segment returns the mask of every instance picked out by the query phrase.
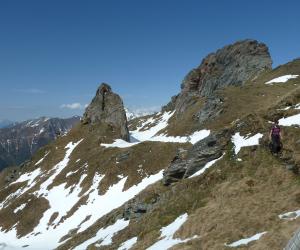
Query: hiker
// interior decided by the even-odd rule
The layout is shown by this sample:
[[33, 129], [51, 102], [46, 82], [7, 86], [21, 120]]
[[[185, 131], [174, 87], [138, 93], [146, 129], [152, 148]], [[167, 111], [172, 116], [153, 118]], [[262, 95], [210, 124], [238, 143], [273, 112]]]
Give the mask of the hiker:
[[281, 151], [282, 147], [282, 142], [281, 144], [282, 136], [281, 128], [280, 128], [278, 120], [275, 120], [274, 125], [273, 125], [269, 134], [270, 145], [270, 149], [273, 154], [277, 154]]

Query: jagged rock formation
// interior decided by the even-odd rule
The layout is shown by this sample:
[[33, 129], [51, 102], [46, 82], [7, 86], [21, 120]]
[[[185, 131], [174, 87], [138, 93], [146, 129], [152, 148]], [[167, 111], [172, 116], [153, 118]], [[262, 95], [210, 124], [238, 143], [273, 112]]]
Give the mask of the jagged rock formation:
[[91, 103], [87, 108], [83, 116], [82, 123], [85, 124], [95, 124], [99, 123], [99, 124], [103, 123], [110, 126], [117, 131], [122, 139], [129, 142], [129, 133], [127, 123], [126, 113], [124, 107], [123, 102], [119, 95], [114, 93], [109, 85], [103, 82], [98, 89], [96, 95], [93, 99]]
[[198, 117], [199, 122], [201, 123], [208, 118], [216, 117], [221, 111], [220, 105], [215, 105], [221, 103], [215, 93], [216, 90], [230, 85], [237, 86], [241, 86], [247, 81], [257, 76], [266, 70], [270, 70], [272, 65], [272, 60], [266, 45], [255, 40], [243, 40], [227, 46], [215, 52], [210, 54], [203, 59], [199, 67], [190, 71], [184, 79], [181, 85], [181, 93], [177, 96], [173, 97], [171, 102], [164, 109], [176, 109], [178, 115], [184, 112], [197, 101], [197, 98], [202, 97], [206, 98], [205, 108], [199, 112]]
[[225, 147], [230, 140], [230, 135], [229, 131], [225, 130], [218, 133], [214, 133], [209, 135], [209, 136], [195, 144], [192, 148], [187, 151], [185, 150], [180, 150], [173, 160], [169, 167], [164, 171], [163, 176], [163, 181], [164, 185], [170, 185], [171, 183], [179, 181], [181, 179], [187, 178], [191, 176], [195, 173], [200, 170], [209, 162], [222, 156]]
[[0, 129], [0, 171], [4, 168], [9, 166], [18, 165], [27, 160], [39, 149], [54, 140], [60, 135], [62, 135], [69, 131], [73, 126], [79, 122], [80, 118], [79, 116], [75, 116], [67, 119], [51, 118], [47, 118], [43, 117], [38, 119], [28, 120], [6, 128]]

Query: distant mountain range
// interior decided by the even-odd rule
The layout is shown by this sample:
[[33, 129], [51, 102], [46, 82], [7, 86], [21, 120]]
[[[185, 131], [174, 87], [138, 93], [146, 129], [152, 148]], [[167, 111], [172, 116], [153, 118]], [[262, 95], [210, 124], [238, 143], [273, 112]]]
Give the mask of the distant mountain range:
[[53, 118], [48, 118], [44, 117], [36, 119], [29, 120], [22, 122], [13, 124], [15, 123], [4, 122], [0, 124], [5, 127], [0, 129], [0, 170], [8, 166], [18, 165], [27, 160], [36, 152], [39, 148], [44, 146], [55, 139], [60, 135], [67, 133], [73, 126], [79, 122], [80, 118], [79, 116], [75, 116], [67, 119]]
[[132, 120], [136, 118], [145, 116], [150, 115], [151, 115], [157, 112], [157, 110], [151, 109], [140, 109], [134, 110], [127, 108], [125, 108], [125, 110], [127, 118], [128, 121]]
[[15, 122], [5, 119], [1, 120], [0, 121], [0, 129], [3, 128], [13, 125]]

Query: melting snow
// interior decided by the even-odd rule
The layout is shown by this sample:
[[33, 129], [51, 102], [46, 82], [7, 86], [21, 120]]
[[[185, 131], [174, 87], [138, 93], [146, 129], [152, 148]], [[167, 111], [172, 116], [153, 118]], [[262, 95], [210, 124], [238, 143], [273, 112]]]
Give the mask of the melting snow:
[[134, 237], [122, 243], [118, 249], [116, 250], [128, 250], [132, 248], [136, 243], [138, 238], [136, 237]]
[[43, 158], [42, 158], [37, 162], [36, 162], [35, 166], [39, 165], [45, 158], [50, 152], [51, 151], [47, 152]]
[[[168, 121], [173, 115], [175, 111], [173, 112], [167, 112], [161, 115], [160, 119], [153, 119], [153, 117], [148, 119], [139, 127], [135, 130], [130, 132], [131, 142], [127, 142], [121, 139], [116, 139], [113, 143], [109, 144], [102, 144], [100, 145], [108, 148], [111, 147], [125, 148], [133, 146], [145, 141], [173, 142], [174, 143], [185, 143], [189, 142], [193, 144], [205, 138], [210, 134], [210, 130], [203, 130], [197, 131], [192, 134], [188, 136], [169, 136], [162, 134], [157, 135], [158, 132], [167, 127]], [[152, 127], [144, 131], [141, 131], [142, 128], [155, 124], [158, 120], [158, 123]]]
[[[209, 135], [211, 131], [207, 130], [203, 130], [195, 132], [192, 135], [188, 136], [181, 136], [183, 137], [177, 136], [177, 137], [162, 135], [158, 135], [150, 138], [145, 141], [149, 141], [165, 142], [180, 143], [185, 143], [189, 142], [193, 144], [203, 139]], [[131, 147], [138, 144], [142, 142], [143, 141], [135, 142], [127, 142], [121, 139], [117, 139], [111, 144], [102, 144], [100, 145], [108, 148], [111, 147], [126, 148]]]
[[263, 134], [259, 133], [251, 137], [242, 137], [239, 132], [232, 136], [232, 141], [234, 144], [235, 154], [239, 154], [238, 153], [242, 147], [252, 146], [257, 145], [259, 145], [259, 139], [263, 137]]
[[203, 173], [209, 168], [215, 164], [218, 160], [222, 159], [225, 154], [225, 152], [222, 156], [207, 163], [206, 164], [204, 167], [189, 177], [190, 178], [201, 175]]
[[[78, 250], [87, 249], [88, 246], [94, 243], [95, 243], [97, 244], [94, 245], [97, 247], [110, 245], [112, 242], [112, 237], [117, 233], [128, 226], [129, 222], [130, 221], [126, 221], [123, 219], [119, 220], [117, 220], [114, 224], [107, 227], [103, 229], [103, 228], [98, 231], [95, 237], [91, 238], [78, 246], [74, 248], [74, 250]], [[97, 241], [102, 241], [101, 243], [96, 243]]]
[[[0, 242], [13, 242], [17, 248], [28, 244], [30, 248], [38, 248], [42, 249], [46, 244], [51, 249], [56, 248], [59, 244], [60, 238], [68, 233], [70, 229], [79, 228], [78, 233], [83, 231], [92, 225], [100, 218], [121, 205], [133, 197], [149, 185], [161, 179], [163, 171], [145, 178], [139, 183], [124, 191], [123, 190], [127, 177], [122, 178], [118, 183], [110, 187], [105, 194], [100, 195], [98, 191], [99, 184], [104, 177], [98, 174], [94, 175], [93, 183], [88, 191], [83, 195], [88, 195], [88, 199], [86, 203], [81, 205], [74, 213], [73, 215], [67, 218], [61, 223], [59, 223], [62, 217], [66, 215], [79, 200], [81, 196], [79, 196], [82, 189], [80, 186], [86, 175], [82, 176], [78, 184], [74, 187], [65, 188], [65, 183], [54, 187], [48, 190], [49, 185], [68, 162], [69, 153], [71, 153], [69, 149], [74, 148], [75, 144], [67, 144], [71, 147], [67, 150], [66, 156], [61, 162], [56, 165], [54, 173], [41, 185], [41, 189], [34, 194], [47, 198], [51, 207], [45, 212], [38, 225], [31, 234], [21, 238], [17, 239], [15, 228], [10, 231], [5, 233], [0, 231]], [[54, 212], [58, 212], [59, 214], [52, 224], [48, 225], [49, 220]], [[90, 219], [82, 223], [82, 221], [90, 214]], [[28, 178], [21, 177], [27, 180]]]
[[298, 210], [296, 211], [288, 212], [280, 215], [278, 216], [280, 219], [293, 220], [299, 217], [300, 217], [300, 210]]
[[19, 211], [23, 210], [26, 206], [26, 204], [23, 204], [21, 205], [14, 210], [13, 212], [16, 213]]
[[265, 83], [265, 84], [272, 85], [274, 83], [284, 83], [291, 79], [297, 78], [299, 76], [297, 75], [286, 75], [279, 77], [271, 80]]
[[42, 173], [39, 167], [38, 169], [35, 169], [34, 171], [30, 173], [26, 173], [22, 175], [15, 181], [9, 184], [12, 185], [17, 183], [26, 182], [27, 182], [27, 186], [24, 187], [19, 189], [15, 192], [6, 197], [6, 199], [0, 203], [0, 209], [1, 209], [6, 206], [9, 205], [9, 202], [18, 198], [18, 197], [22, 195], [30, 189], [36, 184], [35, 179], [42, 174]]
[[242, 245], [248, 245], [250, 242], [259, 240], [263, 235], [267, 233], [268, 232], [263, 232], [261, 233], [256, 234], [253, 236], [248, 238], [242, 239], [238, 241], [234, 242], [230, 244], [225, 244], [226, 246], [231, 247], [238, 247]]
[[190, 240], [198, 237], [199, 236], [194, 236], [194, 237], [182, 240], [183, 239], [177, 238], [173, 238], [175, 233], [179, 230], [179, 229], [186, 221], [188, 217], [189, 216], [185, 213], [177, 218], [176, 220], [167, 226], [162, 228], [160, 231], [161, 231], [161, 239], [157, 242], [148, 248], [146, 249], [149, 250], [155, 250], [168, 249], [175, 245], [179, 244], [180, 243], [184, 243], [190, 241]]
[[39, 132], [39, 134], [42, 134], [45, 130], [43, 127]]
[[[148, 140], [155, 135], [160, 131], [165, 128], [167, 127], [169, 119], [174, 115], [175, 111], [173, 112], [166, 112], [163, 114], [161, 116], [158, 120], [152, 117], [148, 119], [139, 127], [135, 130], [130, 132], [131, 136], [138, 140], [139, 141], [144, 141]], [[146, 126], [152, 126], [152, 127], [144, 131], [140, 131], [141, 129], [145, 127]], [[158, 122], [155, 126], [154, 124], [158, 121]]]
[[300, 125], [300, 114], [298, 114], [285, 118], [281, 118], [279, 121], [279, 125], [285, 126]]
[[112, 144], [102, 144], [100, 145], [108, 148], [111, 147], [125, 148], [133, 146], [140, 143], [141, 142], [135, 142], [133, 143], [127, 142], [121, 139], [119, 139], [115, 140]]

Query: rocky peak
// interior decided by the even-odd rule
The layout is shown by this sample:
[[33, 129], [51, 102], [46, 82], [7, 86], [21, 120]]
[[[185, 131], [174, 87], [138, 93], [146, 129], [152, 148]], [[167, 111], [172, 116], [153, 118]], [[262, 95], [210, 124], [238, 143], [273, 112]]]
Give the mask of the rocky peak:
[[123, 102], [119, 95], [114, 93], [109, 85], [103, 82], [98, 89], [95, 96], [90, 104], [87, 108], [83, 116], [82, 123], [85, 124], [95, 124], [100, 123], [98, 124], [104, 123], [112, 127], [120, 136], [123, 140], [129, 141], [129, 130], [128, 132], [126, 113], [124, 107]]
[[207, 56], [201, 62], [200, 66], [190, 71], [184, 79], [181, 86], [181, 92], [177, 97], [173, 99], [173, 107], [179, 112], [183, 112], [190, 104], [190, 97], [195, 96], [210, 97], [214, 95], [215, 90], [224, 87], [232, 85], [237, 86], [242, 86], [246, 81], [255, 77], [266, 70], [271, 69], [272, 65], [272, 60], [267, 46], [266, 45], [255, 40], [247, 40], [239, 41], [231, 45], [226, 46]]

